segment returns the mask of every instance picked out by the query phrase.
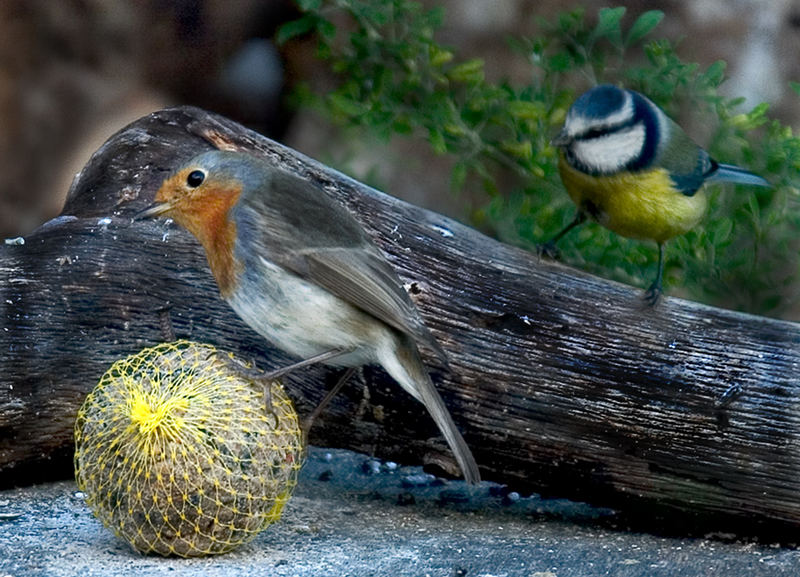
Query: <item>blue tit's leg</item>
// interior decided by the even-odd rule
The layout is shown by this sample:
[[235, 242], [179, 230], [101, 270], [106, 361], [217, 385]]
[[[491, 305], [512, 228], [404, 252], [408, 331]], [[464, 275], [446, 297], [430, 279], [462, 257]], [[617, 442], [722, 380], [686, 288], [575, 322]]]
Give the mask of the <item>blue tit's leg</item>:
[[539, 256], [545, 255], [549, 258], [554, 259], [558, 257], [558, 251], [556, 244], [561, 238], [574, 228], [584, 223], [587, 217], [585, 212], [579, 209], [574, 219], [564, 228], [548, 241], [537, 246], [537, 252]]
[[659, 299], [662, 293], [662, 282], [664, 263], [664, 254], [663, 243], [659, 243], [658, 246], [659, 250], [658, 261], [658, 270], [656, 278], [645, 293], [644, 299], [650, 306], [654, 306]]

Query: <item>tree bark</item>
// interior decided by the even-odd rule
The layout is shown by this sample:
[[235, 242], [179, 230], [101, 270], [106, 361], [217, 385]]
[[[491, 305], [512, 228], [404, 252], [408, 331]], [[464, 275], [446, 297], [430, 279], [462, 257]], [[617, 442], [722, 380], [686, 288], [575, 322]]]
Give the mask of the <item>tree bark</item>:
[[[452, 220], [387, 196], [221, 117], [184, 106], [152, 114], [123, 129], [98, 150], [74, 182], [61, 216], [37, 229], [23, 243], [0, 246], [2, 320], [0, 371], [0, 484], [9, 485], [71, 474], [72, 422], [83, 399], [112, 361], [164, 340], [163, 324], [167, 310], [178, 337], [213, 343], [269, 370], [293, 361], [246, 327], [220, 298], [200, 245], [188, 233], [164, 220], [132, 222], [131, 216], [149, 204], [165, 174], [185, 160], [211, 147], [243, 149], [262, 155], [275, 165], [313, 179], [352, 210], [396, 268], [426, 322], [449, 355], [449, 367], [440, 366], [423, 350], [435, 381], [487, 479], [516, 488], [618, 508], [631, 519], [646, 518], [650, 525], [733, 529], [764, 534], [800, 528], [800, 328], [797, 324], [755, 317], [670, 298], [651, 309], [642, 302], [640, 290], [604, 281], [498, 242]], [[316, 423], [310, 439], [313, 444], [348, 448], [407, 463], [422, 463], [454, 472], [451, 457], [424, 409], [378, 368], [365, 367]], [[302, 414], [311, 410], [338, 376], [331, 368], [315, 367], [290, 375], [286, 386]]]

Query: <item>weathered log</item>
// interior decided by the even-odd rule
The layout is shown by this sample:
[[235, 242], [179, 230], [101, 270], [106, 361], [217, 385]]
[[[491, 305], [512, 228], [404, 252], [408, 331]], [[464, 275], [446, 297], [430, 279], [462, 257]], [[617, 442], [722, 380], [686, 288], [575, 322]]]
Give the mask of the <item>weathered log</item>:
[[[800, 529], [800, 386], [800, 327], [795, 324], [754, 317], [667, 297], [654, 309], [643, 305], [640, 290], [607, 282], [499, 243], [459, 223], [378, 192], [219, 116], [186, 107], [162, 111], [139, 120], [112, 137], [92, 158], [74, 182], [61, 216], [36, 230], [23, 243], [0, 247], [2, 319], [0, 373], [0, 482], [6, 486], [43, 478], [42, 463], [50, 475], [69, 475], [74, 414], [85, 396], [112, 361], [162, 340], [164, 315], [167, 310], [178, 336], [216, 344], [269, 369], [290, 361], [246, 327], [220, 298], [200, 247], [188, 233], [164, 221], [131, 222], [131, 215], [147, 205], [167, 172], [186, 159], [211, 146], [251, 150], [281, 167], [322, 183], [327, 191], [350, 208], [394, 264], [428, 325], [449, 355], [450, 368], [431, 364], [433, 377], [480, 464], [484, 477], [516, 488], [606, 505], [675, 523], [763, 531]], [[312, 443], [354, 449], [409, 463], [426, 463], [454, 471], [448, 452], [424, 410], [377, 368], [365, 367], [312, 428]], [[329, 368], [317, 367], [291, 374], [286, 385], [303, 413], [314, 406], [338, 375]]]

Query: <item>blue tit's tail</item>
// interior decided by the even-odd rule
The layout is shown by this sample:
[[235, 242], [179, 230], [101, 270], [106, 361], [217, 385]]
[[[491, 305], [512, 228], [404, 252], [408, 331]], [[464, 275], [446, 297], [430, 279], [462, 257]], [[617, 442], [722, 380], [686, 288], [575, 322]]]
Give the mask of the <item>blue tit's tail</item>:
[[724, 182], [767, 187], [773, 186], [767, 180], [753, 173], [734, 165], [717, 163], [716, 169], [706, 176], [705, 183]]

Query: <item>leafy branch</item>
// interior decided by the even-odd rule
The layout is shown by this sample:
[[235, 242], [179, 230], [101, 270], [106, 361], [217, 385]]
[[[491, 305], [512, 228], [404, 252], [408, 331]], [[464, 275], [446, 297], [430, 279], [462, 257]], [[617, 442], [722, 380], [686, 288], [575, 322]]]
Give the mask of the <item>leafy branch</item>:
[[[558, 179], [556, 150], [549, 143], [577, 93], [598, 82], [618, 83], [644, 92], [676, 119], [706, 127], [707, 148], [720, 160], [744, 165], [768, 178], [776, 186], [772, 189], [708, 187], [712, 200], [708, 218], [699, 228], [667, 244], [667, 282], [672, 292], [756, 313], [788, 314], [798, 288], [798, 171], [800, 164], [800, 141], [789, 128], [769, 118], [766, 103], [743, 111], [743, 100], [726, 98], [718, 90], [724, 80], [725, 64], [719, 61], [706, 68], [681, 59], [669, 39], [649, 39], [665, 15], [659, 11], [645, 12], [625, 27], [625, 7], [604, 8], [591, 18], [581, 9], [565, 12], [550, 21], [539, 20], [536, 34], [509, 40], [510, 58], [522, 58], [531, 67], [530, 82], [521, 86], [487, 81], [483, 59], [461, 59], [454, 49], [439, 44], [435, 37], [445, 18], [442, 8], [427, 10], [413, 0], [297, 0], [303, 16], [279, 30], [278, 40], [285, 43], [300, 35], [315, 34], [318, 57], [328, 62], [339, 83], [333, 91], [320, 95], [305, 87], [297, 96], [302, 105], [313, 108], [337, 125], [359, 129], [386, 141], [396, 136], [426, 141], [433, 153], [452, 159], [451, 185], [458, 190], [480, 186], [487, 196], [484, 205], [473, 214], [474, 223], [493, 230], [501, 239], [530, 248], [553, 234], [571, 219], [574, 209]], [[651, 244], [624, 239], [596, 225], [588, 225], [564, 238], [560, 247], [563, 260], [601, 275], [644, 286], [655, 268], [656, 252]]]

